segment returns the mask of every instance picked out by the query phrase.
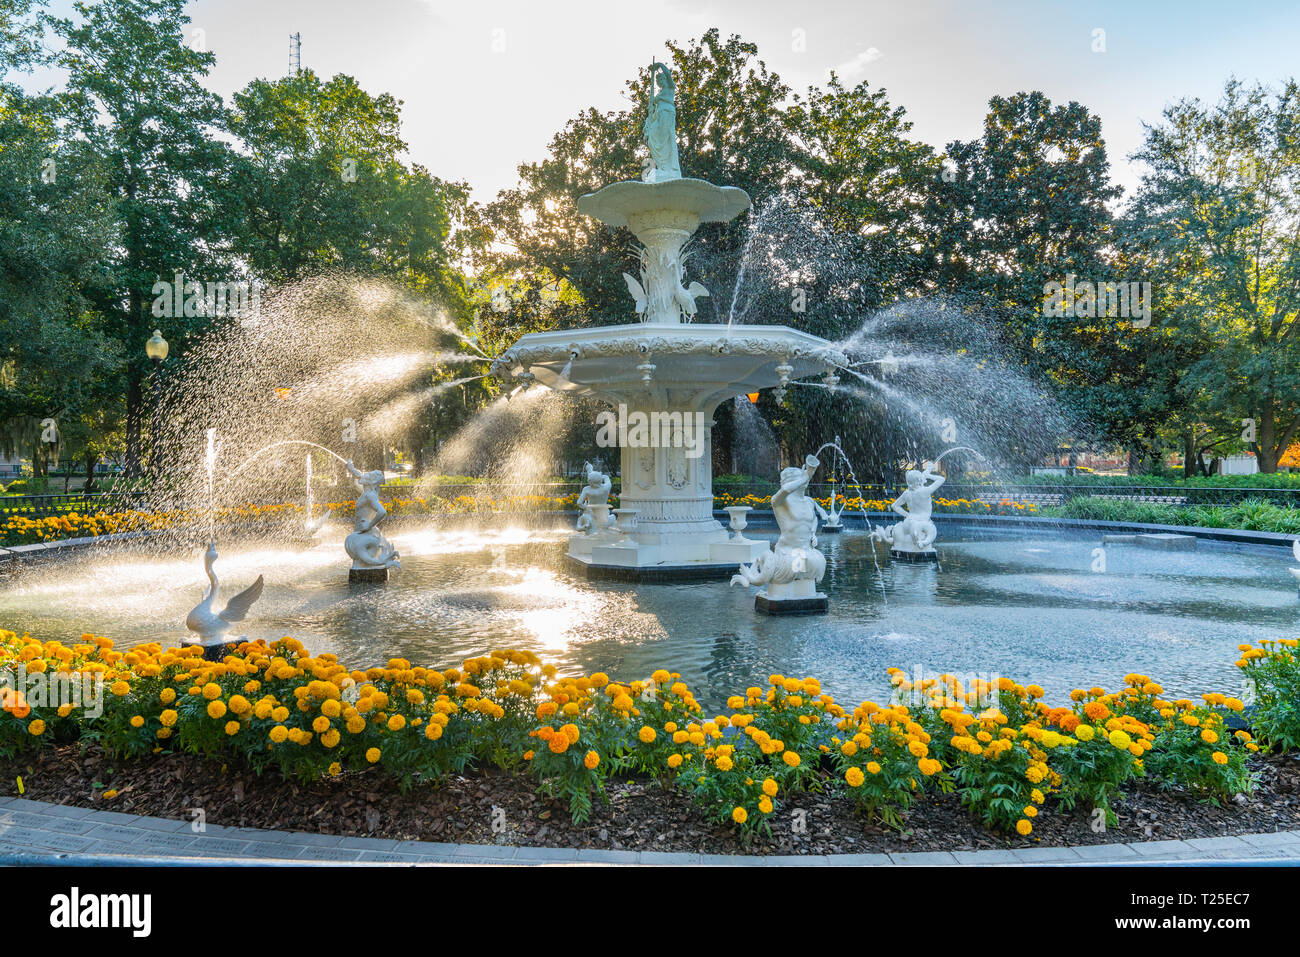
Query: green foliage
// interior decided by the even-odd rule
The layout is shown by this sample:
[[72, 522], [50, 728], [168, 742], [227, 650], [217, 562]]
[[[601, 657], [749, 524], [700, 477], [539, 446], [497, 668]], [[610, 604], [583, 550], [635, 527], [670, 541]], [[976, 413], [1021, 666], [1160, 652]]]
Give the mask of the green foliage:
[[1279, 506], [1267, 501], [1249, 499], [1231, 506], [1182, 506], [1134, 501], [1130, 499], [1075, 496], [1062, 506], [1042, 508], [1037, 512], [1039, 516], [1212, 528], [1232, 528], [1300, 535], [1300, 509]]
[[1185, 99], [1164, 110], [1163, 122], [1147, 129], [1145, 144], [1136, 156], [1149, 170], [1125, 221], [1126, 243], [1153, 283], [1164, 349], [1176, 364], [1168, 380], [1188, 409], [1185, 425], [1208, 419], [1231, 438], [1242, 431], [1242, 418], [1255, 420], [1254, 448], [1263, 472], [1276, 472], [1278, 460], [1300, 432], [1300, 341], [1293, 332], [1300, 319], [1300, 89], [1292, 79], [1276, 90], [1229, 80], [1218, 104]]
[[1280, 641], [1263, 640], [1259, 649], [1243, 648], [1243, 655], [1238, 664], [1244, 671], [1253, 693], [1250, 716], [1251, 724], [1264, 744], [1280, 751], [1300, 750], [1300, 657], [1296, 652], [1296, 642], [1293, 638]]

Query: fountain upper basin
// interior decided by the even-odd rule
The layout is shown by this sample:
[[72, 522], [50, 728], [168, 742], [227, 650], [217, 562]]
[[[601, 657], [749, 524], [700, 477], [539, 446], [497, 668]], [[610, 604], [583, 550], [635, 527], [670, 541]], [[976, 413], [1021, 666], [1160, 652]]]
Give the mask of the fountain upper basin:
[[846, 357], [826, 340], [786, 326], [772, 325], [734, 327], [731, 336], [721, 324], [660, 325], [639, 323], [624, 325], [528, 334], [498, 359], [496, 371], [517, 376], [528, 372], [536, 382], [558, 391], [593, 395], [613, 401], [651, 402], [668, 407], [710, 412], [726, 398], [784, 384], [780, 366], [786, 365], [785, 382], [828, 372], [847, 363]]
[[661, 182], [621, 181], [608, 185], [593, 193], [583, 195], [577, 202], [579, 211], [615, 228], [630, 227], [637, 232], [638, 221], [662, 212], [685, 216], [695, 221], [686, 228], [693, 230], [701, 222], [728, 222], [751, 207], [751, 201], [747, 193], [739, 188], [718, 186], [703, 180], [685, 177]]

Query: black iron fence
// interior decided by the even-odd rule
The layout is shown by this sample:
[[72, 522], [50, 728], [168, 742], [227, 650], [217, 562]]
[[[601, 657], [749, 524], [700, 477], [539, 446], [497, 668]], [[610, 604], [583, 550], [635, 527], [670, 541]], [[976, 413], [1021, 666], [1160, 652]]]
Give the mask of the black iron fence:
[[125, 492], [58, 493], [23, 495], [0, 495], [0, 517], [21, 516], [32, 518], [42, 518], [75, 512], [83, 514], [136, 509], [147, 507], [147, 494], [139, 491]]

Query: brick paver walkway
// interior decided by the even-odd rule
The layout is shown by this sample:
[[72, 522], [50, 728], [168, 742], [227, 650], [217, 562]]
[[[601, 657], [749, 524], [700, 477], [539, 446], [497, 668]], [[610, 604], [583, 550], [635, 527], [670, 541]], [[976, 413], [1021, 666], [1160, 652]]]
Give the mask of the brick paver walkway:
[[765, 866], [795, 864], [871, 865], [1038, 864], [1142, 864], [1149, 863], [1286, 864], [1300, 867], [1300, 830], [1192, 840], [1009, 850], [837, 855], [777, 856], [705, 855], [661, 852], [559, 849], [336, 837], [327, 835], [208, 825], [202, 833], [194, 832], [190, 822], [54, 804], [17, 798], [0, 798], [0, 859], [5, 863], [146, 863], [445, 864], [597, 864], [618, 865], [737, 864]]

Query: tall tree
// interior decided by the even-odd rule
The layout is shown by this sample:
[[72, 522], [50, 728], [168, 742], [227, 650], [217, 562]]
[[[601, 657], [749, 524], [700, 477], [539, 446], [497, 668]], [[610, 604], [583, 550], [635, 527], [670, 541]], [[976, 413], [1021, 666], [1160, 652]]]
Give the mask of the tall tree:
[[[31, 453], [36, 471], [42, 472], [51, 436], [71, 437], [80, 418], [103, 407], [120, 363], [115, 341], [105, 335], [103, 318], [90, 308], [90, 297], [104, 279], [104, 251], [116, 239], [107, 199], [94, 158], [83, 146], [60, 135], [66, 104], [58, 95], [27, 95], [13, 82], [0, 82], [0, 451]], [[37, 4], [18, 1], [0, 9], [0, 76], [43, 62]], [[43, 424], [53, 418], [54, 428]]]
[[112, 278], [94, 305], [112, 321], [111, 333], [120, 345], [126, 364], [126, 464], [129, 475], [139, 474], [148, 361], [142, 348], [155, 324], [164, 326], [172, 339], [202, 330], [210, 318], [175, 316], [163, 323], [150, 314], [154, 283], [180, 272], [197, 281], [233, 281], [236, 271], [226, 248], [228, 199], [217, 191], [221, 171], [229, 164], [229, 150], [219, 137], [226, 124], [222, 103], [202, 82], [216, 58], [186, 43], [184, 0], [79, 0], [74, 6], [78, 19], [52, 19], [53, 30], [66, 42], [58, 60], [68, 70], [67, 92], [75, 107], [74, 126], [98, 159], [118, 224], [118, 240], [111, 257]]
[[1292, 79], [1275, 90], [1230, 79], [1218, 104], [1185, 99], [1165, 110], [1162, 123], [1148, 128], [1144, 145], [1136, 156], [1149, 166], [1131, 213], [1135, 230], [1152, 254], [1171, 332], [1196, 353], [1183, 371], [1179, 388], [1195, 410], [1192, 419], [1230, 419], [1256, 454], [1261, 472], [1275, 472], [1280, 458], [1300, 433], [1300, 251], [1300, 89]]

